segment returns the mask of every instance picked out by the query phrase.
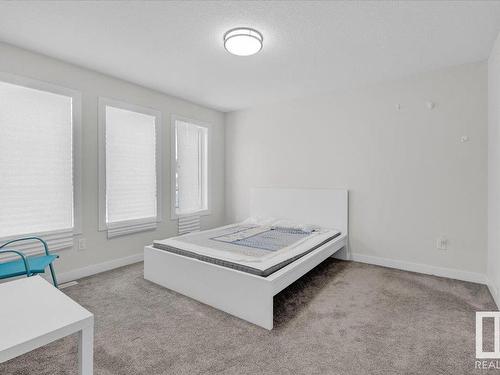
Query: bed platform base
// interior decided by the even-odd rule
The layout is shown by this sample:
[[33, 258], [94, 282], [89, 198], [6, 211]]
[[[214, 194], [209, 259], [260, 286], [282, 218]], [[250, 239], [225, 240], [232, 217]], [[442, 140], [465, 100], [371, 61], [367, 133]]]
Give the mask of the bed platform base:
[[332, 255], [349, 260], [348, 237], [348, 191], [344, 189], [299, 189], [277, 188], [253, 188], [250, 192], [250, 215], [256, 217], [270, 217], [285, 218], [293, 221], [324, 226], [322, 227], [339, 229], [342, 234], [314, 250], [266, 277], [259, 276], [166, 251], [149, 246], [144, 248], [144, 278], [165, 287], [269, 330], [273, 329], [273, 299], [275, 295]]
[[155, 283], [264, 328], [269, 330], [273, 329], [273, 297], [282, 290], [312, 269], [327, 258], [346, 246], [346, 236], [342, 235], [266, 277], [259, 276], [205, 262], [148, 246], [144, 247], [144, 278]]

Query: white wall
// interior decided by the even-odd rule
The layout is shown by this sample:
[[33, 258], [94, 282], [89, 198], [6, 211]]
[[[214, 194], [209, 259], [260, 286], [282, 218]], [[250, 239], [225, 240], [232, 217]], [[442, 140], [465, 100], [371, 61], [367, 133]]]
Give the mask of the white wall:
[[488, 275], [490, 290], [496, 301], [499, 306], [500, 299], [498, 294], [500, 290], [500, 154], [499, 150], [500, 140], [500, 36], [496, 41], [491, 53], [488, 62], [488, 160], [488, 268]]
[[[91, 265], [102, 264], [98, 269], [102, 270], [109, 266], [121, 264], [117, 259], [126, 258], [124, 262], [140, 258], [144, 245], [151, 243], [153, 239], [165, 238], [177, 233], [176, 221], [170, 221], [170, 115], [175, 114], [213, 124], [212, 141], [212, 188], [211, 193], [212, 215], [203, 217], [202, 224], [204, 228], [216, 226], [224, 222], [224, 117], [222, 113], [136, 85], [69, 64], [38, 54], [0, 43], [0, 71], [32, 78], [77, 90], [82, 93], [82, 147], [83, 161], [82, 166], [83, 194], [83, 233], [80, 237], [87, 238], [87, 250], [82, 251], [70, 250], [60, 251], [61, 258], [56, 264], [56, 269], [63, 280], [73, 275], [83, 275], [94, 269], [84, 268]], [[98, 232], [98, 204], [97, 117], [98, 95], [138, 105], [155, 108], [163, 113], [163, 206], [164, 219], [155, 230], [107, 240], [106, 232]], [[166, 68], [164, 74], [175, 74]]]
[[[328, 94], [226, 114], [226, 218], [228, 222], [244, 218], [248, 213], [248, 193], [251, 186], [308, 187], [324, 188], [343, 187], [350, 189], [350, 243], [354, 259], [474, 281], [485, 281], [486, 266], [487, 186], [487, 68], [485, 63], [476, 63], [446, 69], [340, 94]], [[443, 251], [436, 250], [436, 239], [443, 234], [449, 239], [449, 250]], [[436, 107], [430, 111], [426, 105], [427, 100], [435, 101]], [[461, 144], [461, 135], [467, 135], [471, 141]]]

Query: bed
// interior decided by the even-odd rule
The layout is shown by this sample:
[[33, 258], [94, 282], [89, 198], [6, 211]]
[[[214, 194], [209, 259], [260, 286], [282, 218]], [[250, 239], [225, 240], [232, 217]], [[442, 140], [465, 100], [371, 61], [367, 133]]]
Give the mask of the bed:
[[269, 330], [273, 329], [273, 296], [295, 281], [327, 258], [334, 255], [344, 259], [348, 258], [348, 191], [338, 189], [297, 189], [255, 188], [250, 191], [250, 216], [254, 219], [209, 230], [158, 241], [144, 248], [144, 277], [148, 280], [185, 295]]

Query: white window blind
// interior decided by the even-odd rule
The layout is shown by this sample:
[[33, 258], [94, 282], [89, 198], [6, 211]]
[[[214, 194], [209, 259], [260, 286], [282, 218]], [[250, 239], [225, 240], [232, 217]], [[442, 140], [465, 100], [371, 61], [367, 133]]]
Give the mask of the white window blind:
[[105, 126], [104, 136], [105, 158], [105, 227], [108, 231], [109, 237], [155, 228], [159, 217], [158, 210], [158, 204], [157, 173], [158, 169], [157, 150], [157, 134], [158, 116], [108, 104], [104, 104]]
[[74, 98], [71, 96], [0, 81], [0, 238], [4, 239], [16, 237], [27, 234], [46, 234], [45, 239], [50, 241], [51, 235], [57, 237], [57, 246], [51, 250], [72, 246], [73, 230], [75, 226], [74, 181], [73, 161], [75, 144], [73, 138]]
[[187, 216], [180, 216], [178, 219], [178, 234], [180, 235], [197, 231], [200, 231], [201, 227], [200, 216], [198, 215], [193, 215], [189, 216], [185, 215]]
[[175, 216], [183, 215], [187, 215], [204, 211], [208, 209], [208, 135], [208, 129], [209, 128], [178, 119], [174, 121], [174, 139], [175, 179], [174, 183], [175, 191]]

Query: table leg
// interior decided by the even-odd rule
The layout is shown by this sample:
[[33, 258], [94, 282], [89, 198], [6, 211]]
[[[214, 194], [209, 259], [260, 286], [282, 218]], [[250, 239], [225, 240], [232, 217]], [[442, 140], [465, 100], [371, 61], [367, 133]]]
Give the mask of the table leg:
[[78, 336], [78, 355], [79, 371], [79, 375], [93, 375], [93, 344], [94, 338], [93, 325], [89, 325], [80, 330]]

